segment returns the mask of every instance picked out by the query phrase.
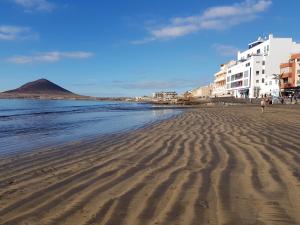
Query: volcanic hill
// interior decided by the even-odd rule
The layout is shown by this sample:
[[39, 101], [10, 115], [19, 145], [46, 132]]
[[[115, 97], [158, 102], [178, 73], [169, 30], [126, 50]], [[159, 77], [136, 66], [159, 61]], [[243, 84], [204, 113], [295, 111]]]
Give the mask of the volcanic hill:
[[30, 95], [38, 95], [57, 96], [73, 96], [77, 95], [73, 93], [72, 92], [65, 89], [50, 81], [46, 79], [40, 79], [35, 81], [27, 83], [24, 85], [16, 89], [3, 92], [5, 94], [10, 94], [23, 95], [21, 94]]
[[124, 101], [128, 98], [122, 97], [117, 98], [109, 97], [95, 97], [79, 95], [67, 90], [60, 86], [46, 79], [40, 79], [35, 81], [27, 83], [16, 89], [11, 90], [3, 92], [0, 92], [0, 99], [16, 99], [14, 98], [21, 99], [52, 99], [57, 100], [61, 99], [80, 100], [86, 100], [109, 101]]

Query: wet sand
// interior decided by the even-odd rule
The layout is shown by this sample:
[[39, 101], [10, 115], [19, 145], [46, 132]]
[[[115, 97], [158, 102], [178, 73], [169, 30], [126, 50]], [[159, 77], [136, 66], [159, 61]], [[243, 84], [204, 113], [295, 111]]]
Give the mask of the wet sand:
[[123, 135], [116, 135], [84, 143], [76, 143], [65, 146], [18, 156], [12, 156], [0, 159], [0, 225], [60, 225], [95, 225], [99, 224], [116, 225], [179, 225], [216, 224], [233, 225], [287, 225], [300, 224], [300, 106], [276, 106], [268, 108], [263, 115], [258, 106], [236, 106], [221, 108], [203, 108], [191, 110], [171, 120], [165, 121], [144, 129]]

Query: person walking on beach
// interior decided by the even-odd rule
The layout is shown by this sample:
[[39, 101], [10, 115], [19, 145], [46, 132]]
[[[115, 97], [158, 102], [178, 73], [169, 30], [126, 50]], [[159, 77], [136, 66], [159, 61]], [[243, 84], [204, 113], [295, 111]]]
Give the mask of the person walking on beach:
[[264, 113], [266, 105], [266, 102], [264, 96], [262, 96], [261, 103], [260, 101], [262, 113]]
[[298, 103], [297, 96], [298, 95], [294, 94], [294, 99], [296, 105]]

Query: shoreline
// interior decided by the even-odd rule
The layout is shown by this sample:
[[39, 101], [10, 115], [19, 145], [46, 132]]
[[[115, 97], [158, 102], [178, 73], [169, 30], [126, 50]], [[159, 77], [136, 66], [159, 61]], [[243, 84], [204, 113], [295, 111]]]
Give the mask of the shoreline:
[[[129, 135], [136, 132], [142, 132], [148, 128], [159, 124], [166, 121], [172, 120], [174, 119], [181, 114], [185, 113], [183, 110], [182, 112], [178, 112], [174, 113], [171, 115], [167, 116], [167, 118], [161, 118], [154, 120], [150, 122], [147, 122], [142, 125], [138, 125], [135, 127], [133, 127], [114, 132], [101, 134], [95, 134], [88, 137], [83, 137], [76, 140], [64, 141], [61, 143], [54, 144], [50, 144], [47, 146], [30, 149], [23, 151], [16, 151], [9, 153], [4, 153], [0, 154], [0, 161], [4, 158], [20, 158], [29, 154], [40, 154], [45, 151], [50, 151], [53, 149], [65, 148], [67, 147], [71, 148], [72, 146], [81, 145], [88, 145], [94, 142], [101, 142], [104, 138], [104, 140], [108, 139], [112, 140], [115, 139], [120, 138], [123, 136]], [[170, 107], [167, 109], [178, 109], [175, 107]], [[186, 109], [184, 108], [179, 108], [182, 109]]]
[[300, 106], [296, 105], [267, 107], [266, 113], [262, 114], [259, 107], [246, 106], [214, 107], [201, 107], [188, 110], [174, 118], [161, 121], [131, 132], [99, 139], [71, 144], [25, 155], [0, 159], [0, 223], [4, 225], [29, 223], [33, 225], [48, 224], [81, 225], [96, 224], [132, 225], [149, 224], [244, 224], [275, 224], [298, 224], [300, 220], [299, 212], [300, 192], [300, 140], [297, 136], [300, 132]]
[[36, 94], [13, 94], [1, 93], [0, 91], [0, 99], [4, 99], [11, 100], [11, 99], [16, 100], [61, 100], [80, 101], [105, 101], [103, 102], [111, 101], [122, 102], [126, 102], [127, 97], [100, 97], [84, 96], [75, 94], [71, 95], [54, 95], [40, 94], [42, 95]]
[[25, 154], [30, 154], [36, 152], [41, 152], [46, 150], [50, 150], [53, 148], [63, 148], [66, 146], [71, 146], [77, 143], [87, 143], [108, 138], [116, 138], [123, 135], [127, 135], [131, 133], [139, 131], [165, 121], [170, 120], [183, 113], [185, 109], [189, 109], [190, 107], [166, 106], [168, 107], [160, 106], [153, 106], [153, 110], [174, 110], [174, 111], [160, 117], [126, 128], [115, 131], [109, 131], [106, 133], [101, 133], [101, 132], [80, 137], [76, 138], [72, 137], [67, 137], [67, 139], [56, 142], [45, 142], [41, 144], [41, 147], [27, 148], [25, 150], [21, 150], [15, 149], [10, 151], [0, 151], [0, 159], [4, 157], [21, 157]]

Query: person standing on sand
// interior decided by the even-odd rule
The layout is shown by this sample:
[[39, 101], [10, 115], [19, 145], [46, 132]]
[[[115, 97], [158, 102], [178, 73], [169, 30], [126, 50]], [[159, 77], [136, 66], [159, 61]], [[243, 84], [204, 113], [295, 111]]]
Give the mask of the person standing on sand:
[[298, 95], [294, 94], [294, 101], [296, 105], [298, 103], [297, 96]]
[[264, 113], [266, 104], [265, 98], [262, 96], [261, 103], [260, 101], [262, 113]]

